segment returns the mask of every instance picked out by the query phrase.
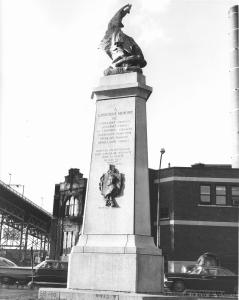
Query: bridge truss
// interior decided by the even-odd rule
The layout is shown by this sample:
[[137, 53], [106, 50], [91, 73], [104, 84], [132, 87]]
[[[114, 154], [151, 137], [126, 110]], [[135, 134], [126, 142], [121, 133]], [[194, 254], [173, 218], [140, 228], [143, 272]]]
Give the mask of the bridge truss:
[[35, 253], [40, 257], [45, 256], [49, 250], [50, 230], [52, 215], [46, 211], [1, 181], [0, 182], [0, 253], [10, 249], [15, 249], [16, 254], [18, 257], [18, 261], [23, 264], [27, 261], [29, 262], [30, 249], [32, 248]]

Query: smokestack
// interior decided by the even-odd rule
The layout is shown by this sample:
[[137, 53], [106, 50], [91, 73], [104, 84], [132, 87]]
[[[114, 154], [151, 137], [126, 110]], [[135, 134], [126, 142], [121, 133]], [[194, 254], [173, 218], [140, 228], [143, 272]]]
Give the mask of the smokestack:
[[230, 34], [231, 42], [231, 56], [230, 71], [232, 87], [232, 103], [231, 105], [232, 109], [231, 113], [232, 127], [232, 168], [239, 168], [239, 49], [238, 51], [239, 45], [239, 5], [234, 5], [236, 6], [231, 7], [229, 11], [229, 18], [231, 25], [231, 30]]

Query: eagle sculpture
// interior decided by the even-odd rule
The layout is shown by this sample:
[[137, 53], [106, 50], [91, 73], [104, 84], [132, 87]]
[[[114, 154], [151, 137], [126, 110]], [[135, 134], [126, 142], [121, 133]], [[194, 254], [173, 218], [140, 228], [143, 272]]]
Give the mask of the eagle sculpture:
[[141, 68], [145, 67], [147, 63], [144, 58], [143, 54], [140, 48], [134, 40], [134, 39], [127, 35], [122, 32], [121, 28], [125, 26], [121, 23], [126, 14], [130, 13], [131, 7], [133, 5], [127, 4], [120, 9], [113, 17], [110, 21], [106, 32], [100, 44], [100, 46], [107, 54], [112, 60], [111, 65], [104, 71], [104, 75], [108, 75], [120, 73], [131, 72], [142, 72]]

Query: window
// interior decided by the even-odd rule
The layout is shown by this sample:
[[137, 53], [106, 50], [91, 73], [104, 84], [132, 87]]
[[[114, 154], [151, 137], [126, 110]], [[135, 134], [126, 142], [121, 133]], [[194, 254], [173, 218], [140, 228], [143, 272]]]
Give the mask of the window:
[[76, 241], [75, 236], [75, 232], [71, 231], [64, 231], [63, 236], [63, 252], [65, 255], [70, 253], [72, 247], [75, 246]]
[[7, 259], [3, 258], [0, 258], [0, 266], [5, 267], [16, 267], [16, 264], [12, 262]]
[[200, 202], [203, 204], [210, 204], [211, 200], [211, 189], [210, 185], [201, 185], [200, 188]]
[[70, 202], [69, 207], [70, 205], [69, 214], [70, 216], [74, 216], [74, 212], [75, 200], [73, 196], [70, 198], [70, 200], [69, 204]]
[[79, 214], [79, 200], [75, 198], [73, 197], [75, 196], [71, 196], [71, 198], [66, 201], [65, 208], [65, 216], [78, 216]]
[[162, 219], [169, 218], [169, 208], [167, 207], [161, 207], [160, 210], [160, 218]]
[[216, 186], [216, 204], [219, 205], [226, 205], [226, 186]]
[[78, 215], [79, 211], [79, 203], [78, 199], [75, 198], [74, 200], [73, 215], [76, 216]]
[[231, 194], [232, 200], [232, 204], [235, 205], [239, 206], [239, 187], [238, 187], [235, 186], [231, 188]]
[[208, 274], [208, 275], [215, 276], [217, 276], [217, 269], [213, 268], [209, 268], [208, 270], [207, 268]]
[[65, 262], [61, 262], [59, 265], [59, 268], [63, 270], [67, 270], [68, 266], [69, 265]]
[[45, 269], [47, 267], [48, 263], [45, 261], [43, 261], [43, 262], [39, 264], [39, 268], [41, 269]]
[[70, 206], [70, 202], [68, 199], [65, 206], [65, 216], [69, 216]]
[[63, 253], [66, 254], [67, 254], [67, 238], [68, 232], [64, 232], [63, 237]]
[[235, 274], [229, 270], [227, 269], [220, 268], [220, 270], [218, 267], [218, 275], [221, 276], [235, 276]]
[[67, 253], [69, 253], [72, 245], [72, 233], [74, 232], [68, 232], [67, 237], [67, 244], [66, 242]]

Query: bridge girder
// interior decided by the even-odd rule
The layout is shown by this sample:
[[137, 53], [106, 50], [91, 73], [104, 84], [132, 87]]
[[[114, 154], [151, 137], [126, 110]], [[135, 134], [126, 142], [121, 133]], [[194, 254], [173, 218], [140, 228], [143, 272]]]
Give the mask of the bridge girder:
[[48, 250], [49, 244], [49, 238], [52, 215], [47, 212], [11, 188], [1, 181], [0, 182], [0, 249], [7, 249], [12, 248], [21, 250], [24, 259], [24, 253], [32, 247], [34, 250], [43, 251]]

